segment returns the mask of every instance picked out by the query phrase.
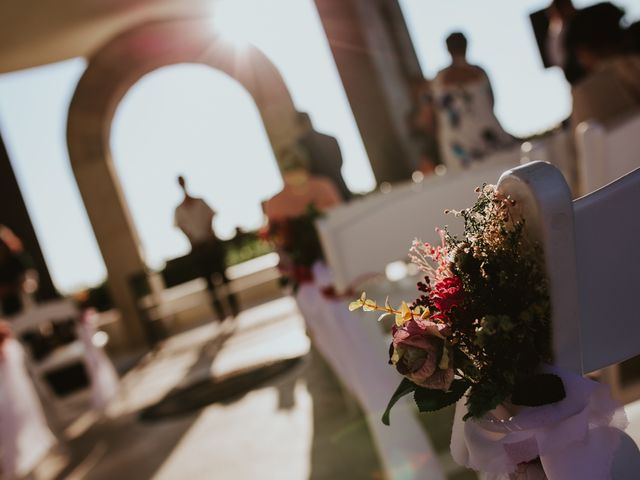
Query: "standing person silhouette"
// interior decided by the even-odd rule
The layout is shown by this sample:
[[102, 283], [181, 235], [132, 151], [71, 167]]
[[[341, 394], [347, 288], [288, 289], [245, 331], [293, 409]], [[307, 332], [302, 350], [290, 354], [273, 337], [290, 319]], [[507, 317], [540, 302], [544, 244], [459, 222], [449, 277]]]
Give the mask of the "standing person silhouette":
[[[217, 237], [211, 224], [216, 213], [202, 198], [193, 197], [188, 193], [184, 176], [178, 176], [178, 183], [184, 194], [183, 201], [176, 207], [174, 216], [175, 224], [185, 235], [188, 239], [192, 248], [191, 254], [200, 276], [204, 278], [213, 301], [213, 306], [220, 321], [226, 319], [226, 313], [215, 286], [214, 277], [227, 285], [229, 280], [225, 272], [225, 250], [223, 244]], [[229, 293], [227, 297], [231, 312], [234, 316], [238, 314], [238, 303], [234, 294]]]
[[514, 138], [505, 132], [494, 113], [494, 95], [487, 73], [480, 67], [467, 62], [467, 40], [463, 33], [453, 32], [446, 40], [446, 45], [451, 57], [451, 64], [439, 72], [432, 83], [437, 115], [438, 135], [442, 158], [448, 169], [455, 170], [466, 168], [472, 163], [480, 160], [494, 152], [514, 145]]
[[343, 163], [342, 155], [338, 142], [334, 137], [315, 131], [308, 114], [303, 112], [298, 112], [296, 117], [297, 123], [300, 133], [298, 140], [299, 145], [306, 151], [308, 163], [308, 170], [311, 175], [325, 177], [331, 180], [338, 190], [343, 201], [348, 201], [353, 195], [344, 181], [341, 170]]

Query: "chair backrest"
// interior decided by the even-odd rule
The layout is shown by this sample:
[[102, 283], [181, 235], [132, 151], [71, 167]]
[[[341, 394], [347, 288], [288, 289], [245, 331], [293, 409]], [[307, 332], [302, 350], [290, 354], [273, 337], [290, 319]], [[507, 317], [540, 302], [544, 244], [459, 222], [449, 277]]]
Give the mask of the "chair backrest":
[[383, 273], [388, 263], [407, 258], [408, 249], [415, 237], [428, 242], [440, 243], [435, 227], [450, 224], [455, 227], [460, 223], [445, 215], [445, 209], [465, 208], [475, 200], [474, 188], [485, 183], [492, 183], [502, 171], [518, 163], [518, 154], [496, 157], [473, 166], [463, 172], [451, 173], [441, 177], [429, 177], [419, 184], [412, 183], [397, 185], [388, 193], [376, 193], [331, 211], [316, 223], [327, 262], [331, 268], [335, 287], [342, 292], [368, 275]]
[[572, 203], [568, 187], [559, 171], [548, 163], [534, 162], [504, 173], [499, 182], [499, 189], [516, 199], [532, 234], [537, 236], [543, 243], [550, 284], [553, 319], [554, 348], [557, 365], [582, 373], [588, 373], [640, 354], [640, 310], [637, 306], [636, 295], [640, 295], [640, 281], [637, 274], [640, 269], [640, 217], [636, 211], [640, 201], [640, 169]]
[[637, 153], [640, 149], [640, 112], [632, 117], [628, 117], [607, 128], [594, 121], [583, 122], [576, 128], [576, 143], [580, 193], [584, 195], [604, 186], [640, 166], [640, 157]]
[[80, 312], [75, 302], [70, 299], [60, 299], [45, 302], [28, 309], [11, 318], [11, 324], [14, 335], [18, 336], [28, 331], [37, 329], [42, 323], [49, 322], [54, 323], [67, 321], [70, 319], [78, 319]]
[[558, 130], [548, 134], [543, 137], [522, 143], [521, 159], [523, 164], [528, 163], [533, 160], [538, 160], [550, 163], [559, 169], [563, 174], [573, 193], [578, 191], [574, 141], [573, 136], [566, 129], [558, 129]]

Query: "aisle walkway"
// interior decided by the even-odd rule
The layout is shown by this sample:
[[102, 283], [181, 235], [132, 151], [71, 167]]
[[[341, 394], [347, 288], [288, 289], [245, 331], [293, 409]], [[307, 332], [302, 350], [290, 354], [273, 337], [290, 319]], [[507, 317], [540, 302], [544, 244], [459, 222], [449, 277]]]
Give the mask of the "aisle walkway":
[[[242, 313], [233, 324], [209, 324], [172, 338], [156, 353], [147, 357], [123, 379], [122, 397], [108, 412], [108, 418], [82, 431], [83, 420], [76, 422], [74, 438], [68, 443], [69, 454], [52, 456], [37, 471], [35, 477], [42, 480], [67, 479], [107, 480], [180, 479], [252, 479], [296, 480], [311, 479], [381, 479], [380, 468], [362, 415], [353, 404], [346, 404], [335, 378], [309, 347], [302, 320], [291, 298], [282, 298]], [[298, 357], [302, 359], [292, 369], [242, 395], [186, 413], [153, 419], [140, 420], [140, 412], [162, 400], [181, 398], [178, 394], [186, 387], [210, 382], [212, 375], [218, 380], [235, 372], [278, 360]]]

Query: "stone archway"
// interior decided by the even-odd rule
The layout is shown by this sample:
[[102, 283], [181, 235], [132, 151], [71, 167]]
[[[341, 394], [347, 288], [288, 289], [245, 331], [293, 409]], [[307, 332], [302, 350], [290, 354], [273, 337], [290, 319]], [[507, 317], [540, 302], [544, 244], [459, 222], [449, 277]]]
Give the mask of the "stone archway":
[[67, 128], [67, 140], [71, 165], [101, 252], [107, 267], [109, 287], [116, 307], [121, 311], [131, 347], [144, 341], [143, 327], [129, 284], [129, 277], [145, 269], [138, 238], [111, 158], [110, 143], [111, 121], [118, 105], [129, 89], [143, 76], [161, 67], [181, 63], [197, 63], [206, 65], [226, 73], [244, 86], [254, 99], [275, 153], [295, 138], [295, 108], [288, 90], [278, 70], [262, 52], [252, 45], [237, 46], [215, 34], [209, 22], [201, 20], [180, 19], [143, 25], [117, 37], [93, 55], [84, 74], [79, 81], [70, 106]]

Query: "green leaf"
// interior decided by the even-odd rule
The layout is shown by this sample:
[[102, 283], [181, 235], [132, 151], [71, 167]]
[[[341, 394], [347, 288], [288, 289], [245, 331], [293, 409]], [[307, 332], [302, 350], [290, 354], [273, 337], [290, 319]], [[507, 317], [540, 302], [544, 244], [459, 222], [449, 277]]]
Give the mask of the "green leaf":
[[446, 392], [439, 390], [430, 389], [421, 387], [417, 387], [414, 394], [414, 399], [420, 412], [430, 412], [435, 411], [457, 402], [464, 394], [470, 386], [466, 380], [458, 379], [453, 381], [450, 390]]
[[519, 381], [514, 388], [511, 397], [511, 402], [515, 405], [530, 406], [534, 407], [557, 402], [565, 398], [566, 394], [562, 381], [557, 375], [551, 374], [536, 374]]
[[407, 378], [403, 378], [402, 382], [400, 384], [392, 396], [382, 417], [382, 422], [389, 427], [390, 423], [390, 413], [391, 409], [399, 399], [408, 394], [416, 390], [417, 386]]

